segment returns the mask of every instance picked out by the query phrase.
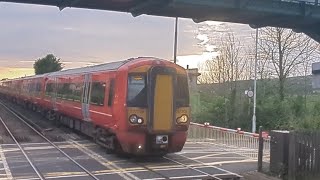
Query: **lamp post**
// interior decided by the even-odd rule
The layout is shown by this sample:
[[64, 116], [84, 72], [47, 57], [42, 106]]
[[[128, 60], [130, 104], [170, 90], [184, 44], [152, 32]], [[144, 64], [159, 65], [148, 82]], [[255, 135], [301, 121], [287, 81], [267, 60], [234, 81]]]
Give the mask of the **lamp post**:
[[177, 56], [176, 58], [177, 54], [177, 35], [178, 21], [178, 17], [176, 17], [175, 20], [175, 33], [174, 48], [174, 62], [176, 65], [176, 60]]
[[258, 55], [257, 57], [258, 51], [258, 27], [256, 30], [256, 46], [255, 59], [255, 63], [254, 80], [254, 105], [253, 109], [252, 124], [252, 133], [255, 133], [256, 131], [256, 102], [257, 84], [256, 80], [257, 82], [257, 63]]

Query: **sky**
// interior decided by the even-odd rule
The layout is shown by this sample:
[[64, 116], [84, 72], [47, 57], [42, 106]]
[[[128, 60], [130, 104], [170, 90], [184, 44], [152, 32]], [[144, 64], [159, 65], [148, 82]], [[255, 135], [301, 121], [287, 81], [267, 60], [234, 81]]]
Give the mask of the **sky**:
[[[174, 36], [174, 18], [151, 16], [144, 15], [137, 17], [132, 17], [129, 13], [124, 13], [83, 9], [67, 8], [61, 11], [56, 7], [8, 3], [0, 2], [0, 67], [23, 68], [32, 68], [34, 61], [50, 53], [56, 55], [64, 64], [66, 68], [80, 67], [95, 64], [123, 60], [133, 57], [150, 56], [172, 60], [173, 58]], [[192, 68], [196, 68], [198, 63], [217, 55], [214, 51], [216, 46], [216, 40], [220, 37], [219, 33], [225, 31], [237, 31], [238, 35], [248, 37], [252, 30], [248, 25], [233, 24], [220, 22], [205, 22], [198, 24], [189, 19], [179, 19], [178, 38], [178, 63], [185, 68], [187, 64]]]

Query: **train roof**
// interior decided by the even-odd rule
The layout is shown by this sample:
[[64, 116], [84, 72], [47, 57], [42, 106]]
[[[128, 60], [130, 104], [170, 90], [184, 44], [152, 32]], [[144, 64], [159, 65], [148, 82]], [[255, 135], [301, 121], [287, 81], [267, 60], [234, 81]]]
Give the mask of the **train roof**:
[[107, 63], [100, 64], [91, 66], [69, 69], [53, 72], [43, 74], [28, 76], [18, 78], [10, 79], [6, 79], [3, 81], [7, 81], [21, 79], [26, 79], [26, 78], [30, 79], [39, 78], [47, 76], [63, 75], [74, 74], [84, 73], [97, 71], [110, 70], [115, 70], [119, 68], [123, 65], [132, 60], [134, 59], [127, 59], [129, 60], [125, 60]]
[[153, 57], [138, 57], [136, 58], [132, 58], [125, 60], [112, 62], [106, 63], [90, 66], [77, 68], [64, 70], [60, 71], [52, 72], [53, 73], [42, 74], [45, 75], [49, 76], [60, 75], [77, 74], [102, 71], [108, 70], [110, 71], [119, 69], [122, 66], [126, 64], [135, 60], [140, 60], [144, 59], [153, 60], [157, 60], [164, 61], [164, 59], [161, 59]]
[[54, 72], [50, 73], [47, 73], [48, 76], [61, 75], [75, 74], [91, 72], [101, 71], [108, 70], [116, 70], [128, 62], [130, 61], [128, 60], [123, 60], [125, 61], [121, 61], [106, 63], [90, 66], [78, 68], [70, 69], [59, 71]]
[[116, 70], [120, 68], [122, 66], [129, 62], [131, 62], [135, 60], [147, 59], [152, 60], [161, 60], [163, 61], [165, 59], [160, 59], [153, 57], [139, 57], [135, 58], [131, 58], [126, 60], [112, 62], [95, 65], [91, 66], [83, 67], [76, 68], [63, 70], [54, 72], [37, 75], [21, 77], [20, 78], [8, 79], [7, 80], [25, 79], [26, 78], [30, 79], [43, 77], [48, 76], [56, 76], [72, 74], [86, 73], [93, 72], [109, 70]]

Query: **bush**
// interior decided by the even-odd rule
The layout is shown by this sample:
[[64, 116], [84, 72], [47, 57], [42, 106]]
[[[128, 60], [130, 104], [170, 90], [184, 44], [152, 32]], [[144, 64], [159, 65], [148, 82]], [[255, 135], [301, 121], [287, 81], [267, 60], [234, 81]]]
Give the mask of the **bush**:
[[199, 123], [210, 122], [210, 124], [220, 125], [224, 125], [223, 123], [224, 119], [225, 109], [225, 101], [223, 97], [218, 97], [220, 96], [214, 97], [209, 97], [205, 94], [201, 94], [200, 101], [201, 110], [193, 114], [194, 120], [194, 121]]
[[305, 101], [303, 97], [304, 96], [298, 96], [295, 98], [291, 98], [291, 103], [290, 101], [292, 112], [293, 110], [293, 114], [297, 117], [302, 117], [306, 109], [305, 108]]
[[257, 126], [263, 126], [265, 130], [266, 128], [267, 130], [276, 129], [285, 129], [289, 128], [288, 126], [288, 122], [292, 119], [292, 115], [288, 100], [281, 101], [276, 97], [269, 97], [262, 101], [257, 106]]
[[[276, 94], [261, 97], [257, 96], [257, 107], [256, 111], [257, 119], [257, 127], [262, 126], [266, 130], [272, 130], [276, 129], [280, 130], [303, 129], [320, 129], [320, 96], [314, 96], [314, 95], [307, 97], [307, 103], [303, 96], [290, 96], [281, 101]], [[192, 111], [193, 122], [203, 123], [208, 122], [213, 125], [235, 129], [239, 127], [246, 131], [251, 131], [251, 121], [252, 117], [253, 103], [249, 104], [247, 97], [237, 95], [232, 97], [230, 93], [226, 93], [226, 96], [215, 96], [211, 93], [200, 93], [196, 100], [192, 100], [192, 106], [197, 106], [197, 111]]]

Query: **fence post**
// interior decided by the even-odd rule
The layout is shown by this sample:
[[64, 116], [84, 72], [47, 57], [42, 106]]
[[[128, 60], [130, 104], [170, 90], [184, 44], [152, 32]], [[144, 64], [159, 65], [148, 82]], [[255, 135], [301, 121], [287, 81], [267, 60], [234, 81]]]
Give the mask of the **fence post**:
[[262, 171], [262, 167], [263, 151], [263, 147], [264, 141], [262, 135], [262, 126], [260, 126], [259, 129], [259, 140], [258, 155], [258, 172], [261, 172]]
[[296, 138], [294, 133], [290, 132], [289, 137], [289, 151], [288, 168], [288, 179], [291, 180], [295, 180], [296, 178]]

